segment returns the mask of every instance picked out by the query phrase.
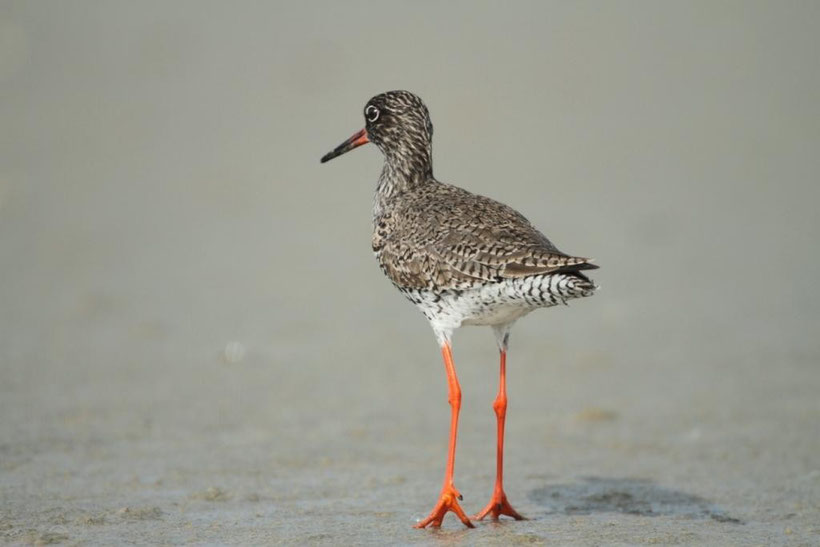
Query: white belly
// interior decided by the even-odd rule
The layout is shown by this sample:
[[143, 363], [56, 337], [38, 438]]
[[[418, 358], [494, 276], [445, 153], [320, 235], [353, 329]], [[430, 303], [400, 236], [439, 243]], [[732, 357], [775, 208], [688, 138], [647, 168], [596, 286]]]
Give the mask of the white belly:
[[596, 289], [574, 276], [562, 274], [555, 274], [503, 280], [462, 290], [449, 290], [436, 293], [430, 291], [408, 290], [402, 291], [422, 312], [428, 319], [435, 330], [451, 331], [463, 325], [483, 325], [492, 326], [510, 323], [538, 308], [565, 303], [568, 299], [591, 295]]

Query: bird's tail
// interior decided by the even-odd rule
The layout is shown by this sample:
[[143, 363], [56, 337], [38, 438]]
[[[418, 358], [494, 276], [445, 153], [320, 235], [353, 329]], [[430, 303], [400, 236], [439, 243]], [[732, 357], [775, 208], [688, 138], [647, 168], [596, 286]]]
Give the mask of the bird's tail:
[[596, 283], [584, 274], [578, 271], [563, 273], [558, 275], [559, 279], [557, 285], [559, 295], [566, 298], [574, 298], [591, 296], [599, 287]]

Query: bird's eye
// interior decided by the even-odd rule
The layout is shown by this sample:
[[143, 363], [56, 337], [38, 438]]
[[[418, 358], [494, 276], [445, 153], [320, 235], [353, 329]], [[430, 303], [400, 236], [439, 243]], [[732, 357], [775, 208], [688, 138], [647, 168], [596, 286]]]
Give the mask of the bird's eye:
[[366, 107], [365, 113], [366, 119], [370, 122], [375, 122], [379, 118], [380, 112], [375, 106], [371, 105]]

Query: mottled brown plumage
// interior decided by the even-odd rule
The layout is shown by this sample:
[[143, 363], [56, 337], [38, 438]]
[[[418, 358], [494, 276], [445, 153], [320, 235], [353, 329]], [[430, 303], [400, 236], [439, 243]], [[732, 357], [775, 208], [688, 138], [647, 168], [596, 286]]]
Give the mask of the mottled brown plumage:
[[[496, 201], [435, 180], [432, 171], [432, 125], [427, 108], [418, 97], [406, 91], [383, 93], [371, 99], [366, 107], [367, 135], [385, 154], [385, 164], [377, 189], [374, 219], [373, 249], [385, 274], [400, 288], [433, 290], [464, 289], [478, 284], [525, 276], [596, 268], [589, 259], [569, 256], [561, 252], [522, 215], [510, 207]], [[367, 112], [375, 108], [380, 112], [374, 121], [367, 119]]]
[[506, 205], [431, 178], [409, 192], [402, 193], [396, 198], [386, 200], [381, 210], [374, 218], [373, 249], [384, 272], [398, 287], [430, 290], [465, 289], [479, 284], [532, 275], [594, 268], [589, 259], [569, 256], [561, 252], [522, 215]]

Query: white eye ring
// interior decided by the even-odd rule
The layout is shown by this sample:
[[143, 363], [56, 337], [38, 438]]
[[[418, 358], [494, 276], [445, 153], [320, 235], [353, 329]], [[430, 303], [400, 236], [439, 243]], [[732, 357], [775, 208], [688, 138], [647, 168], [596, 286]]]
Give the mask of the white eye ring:
[[365, 113], [366, 119], [370, 122], [375, 122], [379, 118], [380, 112], [375, 106], [370, 105], [366, 108]]

